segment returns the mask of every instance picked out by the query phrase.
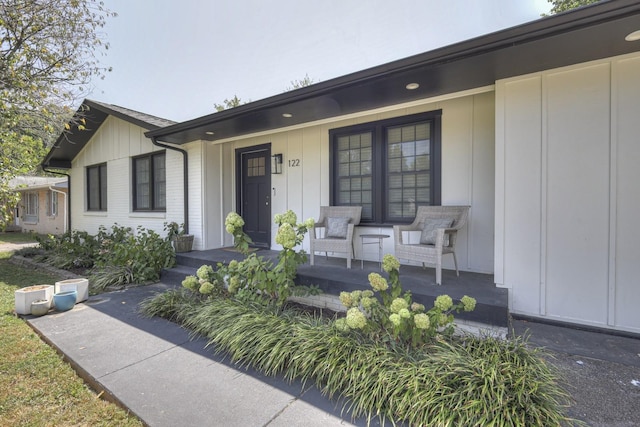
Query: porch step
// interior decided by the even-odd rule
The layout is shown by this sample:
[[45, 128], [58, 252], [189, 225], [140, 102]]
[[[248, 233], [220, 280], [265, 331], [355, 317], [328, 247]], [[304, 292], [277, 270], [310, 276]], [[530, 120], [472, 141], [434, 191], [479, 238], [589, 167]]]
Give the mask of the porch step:
[[161, 273], [160, 281], [165, 284], [175, 286], [180, 286], [185, 277], [189, 275], [195, 275], [197, 268], [189, 266], [182, 265], [178, 265], [173, 268], [167, 269], [163, 269]]
[[[435, 285], [435, 269], [402, 265], [400, 272], [400, 279], [404, 290], [411, 291], [413, 300], [430, 308], [438, 295], [447, 294], [457, 301], [465, 295], [476, 298], [477, 303], [474, 311], [454, 314], [456, 318], [502, 328], [509, 326], [508, 297], [508, 289], [494, 287], [493, 275], [467, 272], [461, 272], [459, 277], [452, 270], [443, 270], [442, 274], [443, 286]], [[348, 291], [369, 289], [368, 274], [372, 272], [380, 272], [378, 263], [365, 262], [362, 270], [359, 261], [353, 261], [351, 269], [346, 269], [346, 260], [339, 258], [327, 258], [318, 255], [315, 266], [307, 264], [299, 266], [296, 282], [303, 285], [317, 285], [324, 293], [337, 296], [343, 291]], [[219, 262], [228, 263], [233, 259], [240, 260], [244, 258], [241, 254], [223, 249], [216, 249], [177, 254], [177, 267], [163, 270], [161, 277], [162, 283], [179, 286], [186, 275], [194, 275], [201, 265], [215, 265]], [[278, 251], [260, 250], [257, 255], [276, 261]]]

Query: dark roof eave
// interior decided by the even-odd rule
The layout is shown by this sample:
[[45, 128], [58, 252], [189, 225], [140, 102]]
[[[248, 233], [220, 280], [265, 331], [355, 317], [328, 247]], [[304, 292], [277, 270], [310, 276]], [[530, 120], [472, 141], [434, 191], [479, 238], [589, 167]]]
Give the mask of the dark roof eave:
[[53, 159], [48, 159], [44, 158], [46, 159], [42, 162], [42, 166], [49, 168], [56, 169], [71, 169], [72, 165], [71, 161], [67, 160]]
[[[176, 139], [175, 135], [200, 127], [233, 120], [241, 117], [323, 96], [351, 86], [360, 85], [392, 75], [413, 70], [441, 66], [465, 59], [539, 40], [570, 31], [574, 31], [614, 19], [619, 19], [629, 15], [637, 14], [640, 9], [640, 3], [630, 0], [605, 1], [568, 12], [551, 16], [419, 54], [295, 90], [194, 119], [144, 133], [148, 137], [180, 144], [190, 141]], [[485, 85], [496, 83], [494, 77], [493, 81], [485, 81]], [[510, 75], [494, 76], [500, 78], [513, 77]]]

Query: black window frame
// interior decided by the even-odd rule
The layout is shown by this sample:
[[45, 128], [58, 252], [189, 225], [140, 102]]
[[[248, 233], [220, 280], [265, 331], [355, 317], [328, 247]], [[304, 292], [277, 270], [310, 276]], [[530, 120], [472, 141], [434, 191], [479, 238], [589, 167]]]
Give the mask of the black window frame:
[[[92, 165], [86, 167], [86, 187], [87, 207], [87, 211], [100, 212], [107, 211], [107, 163], [102, 163], [100, 164]], [[97, 188], [98, 194], [97, 201], [98, 205], [93, 207], [92, 200], [93, 200], [91, 190], [91, 170], [97, 170], [97, 181], [98, 179]]]
[[[166, 150], [162, 150], [138, 156], [132, 157], [132, 208], [134, 212], [166, 212], [166, 204], [167, 200], [166, 189]], [[138, 189], [137, 177], [138, 179], [137, 168], [137, 161], [145, 159], [149, 159], [149, 174], [148, 178], [149, 186], [149, 208], [142, 208], [138, 207], [138, 199], [137, 195]], [[154, 159], [157, 157], [164, 157], [165, 173], [165, 195], [164, 206], [159, 207], [155, 187], [156, 189], [156, 172]]]
[[[427, 122], [431, 124], [430, 151], [430, 205], [441, 205], [441, 153], [442, 147], [441, 128], [442, 109], [428, 112], [370, 122], [329, 130], [330, 182], [330, 205], [339, 205], [338, 189], [338, 138], [361, 133], [372, 132], [372, 174], [373, 182], [372, 199], [373, 207], [372, 218], [362, 218], [361, 224], [387, 226], [397, 224], [411, 223], [414, 218], [398, 218], [389, 216], [386, 193], [388, 176], [386, 163], [387, 157], [387, 151], [386, 130], [389, 128]], [[424, 202], [417, 205], [425, 205]]]

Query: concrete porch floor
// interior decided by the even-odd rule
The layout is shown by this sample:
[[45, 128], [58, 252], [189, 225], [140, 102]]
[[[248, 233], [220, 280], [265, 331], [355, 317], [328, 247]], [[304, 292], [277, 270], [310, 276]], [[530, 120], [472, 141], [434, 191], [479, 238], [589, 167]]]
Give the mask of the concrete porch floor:
[[[430, 308], [438, 295], [447, 294], [457, 301], [464, 295], [468, 295], [476, 299], [477, 303], [476, 309], [471, 313], [460, 312], [455, 318], [500, 327], [509, 327], [508, 300], [508, 289], [494, 287], [493, 275], [467, 272], [461, 271], [459, 278], [453, 270], [442, 270], [442, 286], [435, 285], [435, 269], [404, 265], [400, 269], [400, 279], [403, 289], [411, 292], [414, 300]], [[348, 291], [369, 289], [368, 274], [372, 272], [380, 272], [379, 263], [366, 261], [362, 270], [360, 260], [352, 260], [352, 269], [346, 269], [346, 259], [315, 255], [315, 266], [307, 264], [301, 265], [298, 270], [297, 283], [305, 285], [316, 285], [325, 293], [338, 296], [341, 291]], [[177, 267], [163, 271], [161, 279], [163, 283], [179, 285], [186, 275], [195, 274], [195, 270], [202, 265], [215, 265], [219, 262], [227, 263], [233, 260], [242, 260], [244, 256], [230, 248], [177, 253]], [[257, 251], [257, 255], [277, 262], [278, 251], [262, 249]], [[385, 278], [387, 273], [381, 273]]]

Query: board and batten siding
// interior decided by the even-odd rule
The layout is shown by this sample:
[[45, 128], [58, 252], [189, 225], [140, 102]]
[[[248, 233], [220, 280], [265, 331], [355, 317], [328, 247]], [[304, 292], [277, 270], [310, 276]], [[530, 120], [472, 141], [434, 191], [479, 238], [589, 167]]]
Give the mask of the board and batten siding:
[[[135, 230], [138, 225], [154, 231], [164, 236], [164, 222], [175, 221], [179, 223], [184, 222], [182, 157], [180, 153], [166, 149], [167, 212], [134, 212], [132, 208], [132, 157], [165, 149], [152, 145], [152, 141], [144, 136], [146, 129], [109, 115], [90, 141], [72, 161], [71, 178], [71, 209], [72, 229], [83, 230], [93, 234], [97, 233], [100, 225], [110, 229], [113, 224], [130, 227]], [[87, 211], [86, 167], [103, 163], [107, 164], [107, 210], [103, 212]]]
[[[203, 200], [210, 200], [205, 203], [204, 222], [207, 248], [232, 245], [231, 237], [224, 231], [224, 217], [236, 208], [235, 191], [235, 149], [270, 143], [272, 154], [283, 153], [283, 174], [271, 175], [272, 197], [272, 216], [290, 209], [297, 213], [300, 220], [318, 216], [320, 205], [329, 205], [329, 163], [329, 130], [337, 128], [442, 109], [442, 204], [471, 205], [469, 224], [459, 234], [457, 251], [460, 270], [491, 273], [493, 268], [494, 150], [494, 93], [491, 87], [473, 94], [451, 95], [449, 99], [442, 97], [437, 100], [426, 100], [406, 106], [389, 107], [380, 111], [342, 117], [292, 129], [275, 131], [213, 143], [206, 143], [206, 171], [203, 175]], [[361, 258], [359, 233], [394, 233], [390, 227], [358, 227], [355, 239], [356, 258]], [[365, 247], [364, 259], [377, 260], [377, 249]], [[384, 240], [383, 253], [393, 253], [393, 237]], [[276, 225], [272, 224], [272, 249], [280, 248], [275, 242]], [[453, 261], [445, 258], [445, 268], [453, 268]], [[305, 250], [309, 250], [308, 236], [302, 245]]]
[[640, 297], [640, 230], [637, 220], [640, 204], [638, 185], [640, 181], [640, 145], [637, 140], [640, 133], [640, 55], [634, 54], [498, 81], [496, 87], [496, 216], [495, 282], [500, 286], [510, 288], [510, 309], [514, 313], [640, 333], [640, 311], [636, 308]]

